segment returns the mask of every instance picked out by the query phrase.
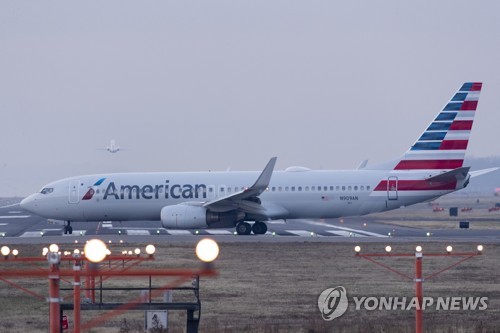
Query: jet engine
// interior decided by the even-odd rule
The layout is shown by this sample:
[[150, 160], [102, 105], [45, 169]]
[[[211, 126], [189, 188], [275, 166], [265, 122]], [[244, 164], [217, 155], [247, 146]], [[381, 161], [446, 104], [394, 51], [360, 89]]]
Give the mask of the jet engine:
[[162, 208], [161, 213], [161, 219], [163, 227], [169, 229], [187, 229], [204, 228], [208, 227], [215, 228], [234, 227], [237, 222], [243, 220], [245, 216], [244, 213], [238, 213], [237, 211], [221, 212], [213, 212], [203, 207], [183, 204], [176, 205], [168, 206]]

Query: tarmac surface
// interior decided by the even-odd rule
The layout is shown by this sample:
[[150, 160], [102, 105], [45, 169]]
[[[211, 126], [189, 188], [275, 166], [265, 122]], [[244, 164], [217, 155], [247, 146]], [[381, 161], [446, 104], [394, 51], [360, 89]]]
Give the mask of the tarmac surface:
[[177, 242], [197, 242], [201, 236], [209, 236], [221, 242], [350, 242], [354, 243], [365, 242], [386, 242], [433, 241], [490, 243], [495, 242], [500, 242], [500, 229], [469, 229], [465, 230], [457, 228], [432, 229], [419, 226], [417, 221], [413, 226], [396, 226], [380, 222], [377, 218], [369, 216], [339, 219], [309, 220], [305, 219], [267, 222], [269, 231], [264, 235], [239, 236], [234, 234], [234, 229], [169, 230], [162, 228], [160, 221], [134, 221], [118, 222], [114, 221], [90, 222], [72, 222], [73, 230], [73, 235], [63, 235], [63, 225], [50, 222], [46, 219], [25, 211], [18, 205], [22, 198], [2, 198], [0, 204], [0, 242], [4, 244], [25, 244], [29, 243], [40, 244], [53, 242], [66, 243], [93, 238], [98, 238], [108, 241], [120, 241], [145, 243], [152, 242], [156, 243]]

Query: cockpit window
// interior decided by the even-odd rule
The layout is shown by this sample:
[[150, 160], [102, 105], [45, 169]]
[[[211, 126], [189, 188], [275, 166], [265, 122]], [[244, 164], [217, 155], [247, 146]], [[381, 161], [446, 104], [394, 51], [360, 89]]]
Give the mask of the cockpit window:
[[47, 194], [52, 193], [54, 189], [52, 188], [43, 188], [40, 193], [43, 194]]

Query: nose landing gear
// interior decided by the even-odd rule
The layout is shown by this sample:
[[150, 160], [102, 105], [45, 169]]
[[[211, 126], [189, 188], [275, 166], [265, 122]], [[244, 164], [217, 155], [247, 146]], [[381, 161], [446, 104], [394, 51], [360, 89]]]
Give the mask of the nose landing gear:
[[72, 234], [73, 229], [71, 225], [71, 222], [70, 221], [66, 221], [64, 225], [63, 231], [64, 229], [64, 234]]

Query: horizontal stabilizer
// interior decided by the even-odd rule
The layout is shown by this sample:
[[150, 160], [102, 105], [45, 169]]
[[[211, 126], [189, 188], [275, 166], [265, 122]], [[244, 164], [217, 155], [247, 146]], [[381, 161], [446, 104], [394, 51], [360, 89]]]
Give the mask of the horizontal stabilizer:
[[458, 180], [462, 180], [466, 178], [469, 172], [470, 167], [460, 167], [462, 168], [453, 169], [453, 170], [442, 173], [435, 176], [430, 177], [426, 179], [429, 182], [448, 182]]
[[500, 167], [495, 167], [491, 168], [485, 169], [473, 171], [470, 172], [471, 178], [472, 178], [476, 177], [481, 176], [488, 173], [493, 172], [500, 169]]

